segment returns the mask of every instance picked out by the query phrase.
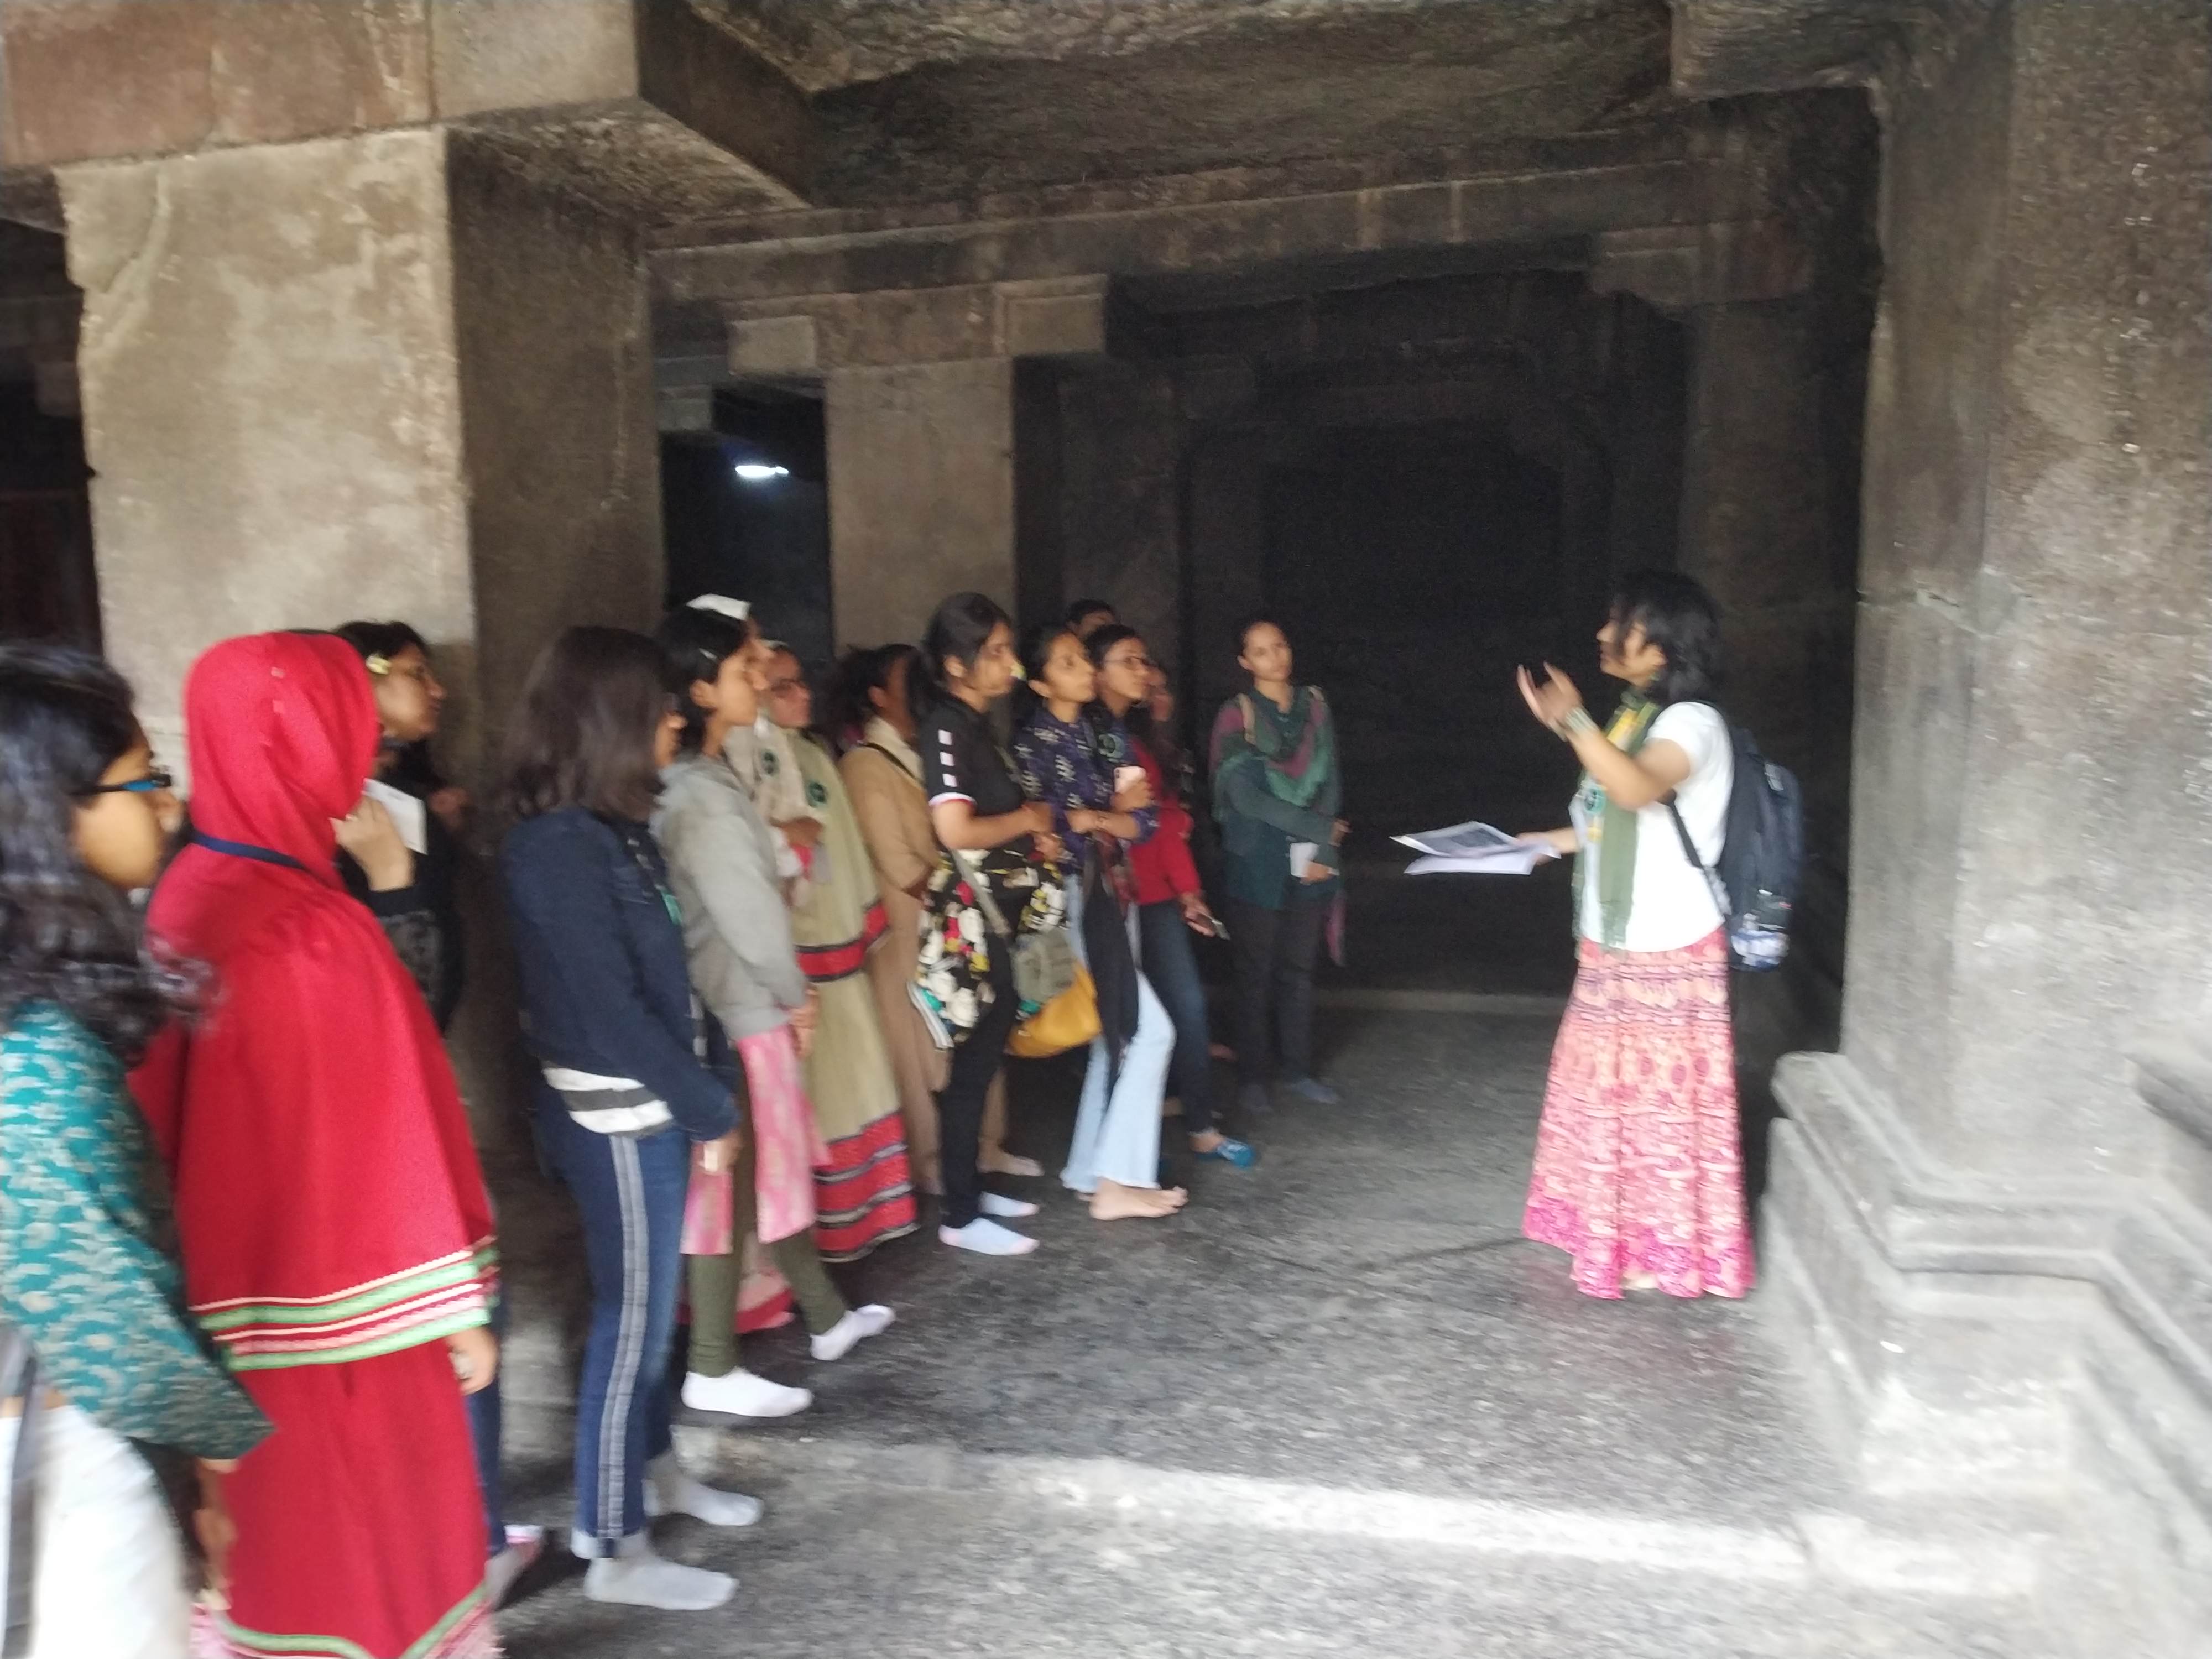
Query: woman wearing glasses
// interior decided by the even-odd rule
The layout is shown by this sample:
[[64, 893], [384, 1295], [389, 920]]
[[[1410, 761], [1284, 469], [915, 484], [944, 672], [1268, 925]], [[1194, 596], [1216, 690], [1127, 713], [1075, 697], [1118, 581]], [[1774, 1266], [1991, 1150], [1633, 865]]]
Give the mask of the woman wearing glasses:
[[200, 1458], [200, 1486], [217, 1512], [201, 1526], [221, 1580], [223, 1471], [268, 1433], [268, 1422], [213, 1355], [185, 1310], [180, 1272], [164, 1248], [169, 1219], [146, 1126], [126, 1088], [124, 1068], [189, 1000], [190, 979], [145, 953], [126, 894], [153, 884], [179, 814], [167, 775], [154, 768], [125, 685], [104, 663], [60, 647], [0, 646], [0, 1316], [36, 1356], [31, 1376], [8, 1362], [0, 1423], [0, 1484], [20, 1455], [37, 1462], [18, 1473], [35, 1496], [30, 1535], [7, 1537], [8, 1554], [31, 1561], [27, 1607], [9, 1601], [6, 1626], [27, 1628], [29, 1659], [182, 1659], [189, 1646], [191, 1601], [180, 1539], [154, 1474], [133, 1442]]
[[1225, 1135], [1215, 1125], [1212, 1104], [1209, 1019], [1205, 990], [1193, 944], [1193, 934], [1218, 935], [1223, 930], [1206, 903], [1189, 844], [1193, 819], [1173, 785], [1183, 769], [1171, 736], [1155, 723], [1152, 709], [1159, 674], [1136, 629], [1111, 623], [1091, 632], [1085, 643], [1098, 672], [1098, 701], [1129, 732], [1134, 761], [1143, 768], [1158, 810], [1155, 834], [1129, 849], [1136, 885], [1142, 967], [1145, 975], [1167, 1009], [1176, 1030], [1170, 1084], [1180, 1102], [1193, 1155], [1201, 1160], [1249, 1169], [1257, 1157], [1249, 1144]]
[[[374, 693], [381, 735], [375, 778], [392, 793], [378, 802], [374, 793], [339, 828], [339, 871], [349, 891], [374, 914], [424, 994], [441, 1033], [449, 1028], [460, 999], [465, 964], [462, 927], [454, 886], [459, 830], [467, 807], [466, 793], [444, 785], [428, 763], [427, 745], [438, 731], [447, 696], [421, 635], [405, 623], [355, 621], [335, 630], [363, 660]], [[415, 820], [404, 831], [395, 819], [395, 810]]]

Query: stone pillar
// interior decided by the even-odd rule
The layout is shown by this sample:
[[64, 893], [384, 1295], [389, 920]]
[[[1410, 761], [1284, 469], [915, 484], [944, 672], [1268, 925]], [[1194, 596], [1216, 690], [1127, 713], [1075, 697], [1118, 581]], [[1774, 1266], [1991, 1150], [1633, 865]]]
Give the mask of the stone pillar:
[[402, 616], [432, 639], [456, 695], [441, 751], [464, 778], [483, 777], [486, 738], [542, 641], [570, 620], [647, 623], [660, 600], [657, 482], [641, 265], [626, 234], [475, 161], [441, 130], [427, 129], [60, 169], [72, 276], [86, 293], [79, 362], [107, 647], [173, 746], [184, 670], [208, 643], [239, 632]]
[[[2120, 1540], [2201, 1584], [2212, 1540], [2204, 1448], [2212, 1443], [2212, 1232], [2201, 1146], [2185, 1152], [2131, 1085], [2129, 1054], [2155, 1027], [2202, 1023], [2212, 921], [2212, 850], [2203, 781], [2212, 774], [2212, 330], [2205, 282], [2212, 91], [2204, 0], [2106, 6], [2018, 0], [1894, 88], [1885, 112], [1884, 283], [1869, 398], [1850, 925], [1842, 1054], [1793, 1058], [1778, 1081], [1788, 1109], [1766, 1218], [1768, 1280], [1799, 1313], [1870, 1483], [1954, 1499], [2094, 1474], [2156, 1522]], [[2102, 1648], [2137, 1651], [2118, 1628], [2098, 1632]]]
[[985, 592], [1012, 610], [1016, 598], [1013, 362], [1001, 358], [834, 370], [826, 376], [826, 418], [835, 632], [842, 643], [866, 644], [916, 639], [939, 600], [964, 588]]
[[[205, 646], [236, 633], [399, 617], [424, 632], [454, 693], [441, 757], [460, 779], [486, 782], [490, 741], [543, 641], [571, 622], [647, 624], [661, 602], [656, 448], [641, 262], [628, 234], [479, 161], [434, 127], [59, 169], [72, 276], [85, 292], [80, 368], [106, 647], [136, 685], [164, 757], [183, 761], [179, 695], [185, 670]], [[560, 1311], [582, 1288], [569, 1209], [536, 1177], [518, 1105], [523, 1089], [502, 927], [485, 867], [465, 870], [471, 979], [452, 1045], [499, 1206], [516, 1318], [509, 1389], [522, 1402], [567, 1403]]]
[[1105, 281], [1073, 277], [880, 292], [821, 294], [738, 305], [730, 318], [730, 369], [734, 375], [818, 380], [825, 396], [835, 635], [844, 645], [915, 639], [939, 600], [963, 588], [984, 592], [1012, 610], [1018, 596], [1016, 360], [1086, 358], [1105, 349]]
[[[84, 292], [79, 369], [107, 651], [136, 685], [167, 757], [181, 763], [180, 693], [185, 669], [215, 640], [281, 627], [329, 627], [353, 617], [406, 616], [432, 641], [468, 642], [475, 635], [444, 135], [425, 130], [60, 169], [72, 277]], [[476, 698], [455, 710], [465, 749]]]
[[[1712, 592], [1723, 611], [1729, 704], [1755, 731], [1765, 753], [1798, 773], [1806, 792], [1811, 884], [1799, 938], [1832, 981], [1841, 976], [1844, 880], [1848, 858], [1856, 476], [1847, 462], [1832, 459], [1835, 435], [1825, 424], [1823, 396], [1834, 349], [1823, 337], [1824, 295], [1694, 307], [1685, 313], [1689, 371], [1679, 544], [1680, 565]], [[1863, 356], [1863, 332], [1840, 352], [1846, 360]]]

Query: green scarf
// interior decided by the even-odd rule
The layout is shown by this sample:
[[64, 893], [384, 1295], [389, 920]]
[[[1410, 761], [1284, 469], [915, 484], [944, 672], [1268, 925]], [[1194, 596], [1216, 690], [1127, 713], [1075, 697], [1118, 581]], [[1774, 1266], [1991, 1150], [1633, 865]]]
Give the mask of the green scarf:
[[[1590, 840], [1599, 849], [1599, 903], [1601, 944], [1609, 949], [1623, 949], [1632, 902], [1638, 828], [1638, 811], [1615, 805], [1595, 780], [1585, 772], [1577, 795]], [[1607, 738], [1625, 754], [1634, 755], [1643, 747], [1662, 705], [1633, 689], [1626, 695], [1606, 729]], [[1574, 899], [1577, 928], [1584, 912], [1583, 890], [1589, 859], [1580, 856], [1576, 864]]]

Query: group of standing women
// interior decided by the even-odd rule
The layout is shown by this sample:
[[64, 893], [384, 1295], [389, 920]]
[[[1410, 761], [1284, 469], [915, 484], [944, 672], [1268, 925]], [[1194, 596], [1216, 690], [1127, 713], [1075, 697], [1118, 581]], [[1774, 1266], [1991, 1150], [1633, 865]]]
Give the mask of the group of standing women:
[[[441, 1034], [464, 972], [451, 861], [470, 804], [424, 761], [444, 696], [421, 639], [398, 623], [230, 640], [201, 658], [185, 687], [194, 788], [188, 828], [115, 673], [59, 647], [0, 646], [0, 1478], [8, 1487], [7, 1630], [31, 1659], [179, 1659], [195, 1619], [201, 1652], [474, 1659], [499, 1650], [489, 1613], [543, 1540], [502, 1520], [498, 1476], [499, 1278], [491, 1213]], [[1017, 955], [1054, 934], [1088, 974], [1097, 1020], [1064, 1182], [1103, 1220], [1171, 1217], [1188, 1199], [1161, 1174], [1163, 1097], [1179, 1094], [1194, 1157], [1247, 1168], [1256, 1155], [1215, 1124], [1194, 937], [1221, 933], [1189, 852], [1187, 765], [1158, 715], [1164, 690], [1140, 635], [1105, 616], [1042, 629], [1018, 660], [1009, 618], [979, 593], [940, 605], [921, 641], [848, 656], [821, 738], [799, 665], [731, 600], [696, 600], [647, 635], [574, 628], [538, 659], [507, 729], [501, 867], [538, 1087], [535, 1138], [581, 1211], [593, 1309], [578, 1405], [573, 1547], [595, 1599], [683, 1610], [720, 1606], [735, 1581], [655, 1554], [647, 1523], [669, 1512], [740, 1528], [761, 1506], [682, 1470], [670, 1434], [678, 1286], [691, 1306], [688, 1405], [742, 1417], [789, 1415], [811, 1397], [742, 1368], [738, 1337], [795, 1300], [817, 1361], [834, 1362], [892, 1323], [890, 1308], [849, 1305], [825, 1268], [915, 1229], [915, 1184], [941, 1191], [941, 1242], [988, 1255], [1025, 1255], [1036, 1204], [985, 1188], [984, 1176], [1042, 1173], [1006, 1148], [1001, 1060], [1024, 1009]], [[1718, 617], [1696, 584], [1667, 574], [1632, 579], [1599, 635], [1603, 666], [1630, 690], [1603, 727], [1558, 670], [1521, 675], [1522, 696], [1584, 766], [1571, 827], [1529, 838], [1577, 861], [1580, 971], [1553, 1060], [1526, 1217], [1528, 1237], [1569, 1250], [1584, 1292], [1744, 1295], [1753, 1278], [1736, 1133], [1723, 914], [1707, 874], [1725, 836], [1733, 748], [1712, 696]], [[1237, 965], [1241, 1104], [1257, 1114], [1273, 1082], [1322, 1103], [1310, 1036], [1312, 963], [1340, 919], [1341, 784], [1327, 702], [1295, 681], [1283, 631], [1255, 620], [1237, 641], [1252, 688], [1221, 709], [1208, 756]], [[992, 716], [1018, 683], [1030, 707], [1006, 744]], [[184, 1540], [215, 1595], [191, 1612]]]

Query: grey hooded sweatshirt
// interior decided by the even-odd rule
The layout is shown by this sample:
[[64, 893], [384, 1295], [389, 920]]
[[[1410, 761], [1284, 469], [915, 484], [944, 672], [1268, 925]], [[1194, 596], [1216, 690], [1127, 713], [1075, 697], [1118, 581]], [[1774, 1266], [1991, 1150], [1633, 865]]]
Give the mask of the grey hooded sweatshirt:
[[692, 981], [705, 1006], [732, 1040], [772, 1032], [806, 1002], [809, 986], [798, 962], [776, 866], [776, 840], [731, 768], [719, 757], [692, 754], [666, 769], [653, 826], [665, 856], [683, 925]]

